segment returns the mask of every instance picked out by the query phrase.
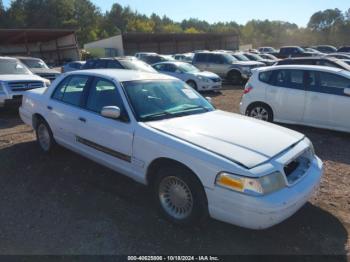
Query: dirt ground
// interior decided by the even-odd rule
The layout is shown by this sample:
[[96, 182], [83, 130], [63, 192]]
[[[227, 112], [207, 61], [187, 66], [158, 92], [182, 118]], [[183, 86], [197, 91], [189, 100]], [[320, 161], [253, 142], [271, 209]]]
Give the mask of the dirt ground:
[[[270, 229], [262, 231], [252, 231], [216, 221], [210, 219], [205, 227], [195, 228], [181, 228], [164, 221], [156, 212], [151, 202], [150, 194], [147, 188], [125, 177], [67, 150], [60, 148], [52, 155], [48, 156], [41, 153], [36, 143], [33, 132], [21, 122], [16, 109], [0, 109], [0, 254], [199, 254], [322, 254], [339, 255], [340, 261], [346, 261], [350, 251], [350, 134], [296, 126], [286, 126], [304, 133], [313, 141], [317, 153], [325, 162], [325, 174], [319, 190], [308, 204], [288, 220]], [[217, 108], [237, 113], [242, 90], [241, 88], [226, 87], [221, 94], [204, 94], [212, 97]], [[257, 130], [252, 130], [252, 135], [259, 135]]]

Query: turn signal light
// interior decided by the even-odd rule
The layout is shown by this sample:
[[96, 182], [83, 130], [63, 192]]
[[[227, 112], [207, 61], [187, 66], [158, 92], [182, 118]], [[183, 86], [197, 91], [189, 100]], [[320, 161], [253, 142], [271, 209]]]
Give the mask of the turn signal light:
[[249, 83], [245, 88], [243, 92], [244, 94], [248, 94], [253, 88]]

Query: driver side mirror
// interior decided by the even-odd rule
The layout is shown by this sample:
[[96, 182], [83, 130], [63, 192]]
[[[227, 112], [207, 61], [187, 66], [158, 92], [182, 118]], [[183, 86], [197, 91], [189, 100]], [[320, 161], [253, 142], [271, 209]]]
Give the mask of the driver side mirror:
[[344, 90], [344, 94], [348, 96], [350, 96], [350, 86], [349, 88], [345, 88]]
[[119, 119], [121, 115], [121, 111], [119, 107], [115, 106], [106, 106], [102, 108], [101, 115], [106, 118], [115, 119]]

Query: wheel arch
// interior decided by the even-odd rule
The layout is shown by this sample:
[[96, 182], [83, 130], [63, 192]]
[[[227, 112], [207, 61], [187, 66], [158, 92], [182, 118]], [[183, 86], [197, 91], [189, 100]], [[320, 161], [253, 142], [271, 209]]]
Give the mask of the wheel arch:
[[34, 130], [36, 128], [39, 121], [40, 120], [42, 120], [46, 122], [47, 124], [47, 122], [44, 117], [44, 116], [38, 113], [34, 113], [36, 114], [33, 114], [32, 119], [32, 126]]
[[165, 166], [175, 166], [184, 168], [188, 170], [192, 173], [195, 178], [202, 186], [204, 189], [204, 186], [199, 177], [192, 169], [185, 164], [181, 163], [181, 162], [174, 159], [164, 157], [160, 157], [160, 158], [155, 159], [148, 165], [146, 173], [146, 181], [147, 185], [152, 185], [156, 177], [156, 173], [159, 168]]
[[274, 114], [274, 109], [268, 104], [266, 102], [260, 101], [255, 101], [251, 103], [247, 106], [245, 114], [247, 114], [248, 111], [254, 106], [259, 105], [263, 105], [267, 107], [271, 110], [272, 114], [272, 118], [274, 119], [275, 113]]

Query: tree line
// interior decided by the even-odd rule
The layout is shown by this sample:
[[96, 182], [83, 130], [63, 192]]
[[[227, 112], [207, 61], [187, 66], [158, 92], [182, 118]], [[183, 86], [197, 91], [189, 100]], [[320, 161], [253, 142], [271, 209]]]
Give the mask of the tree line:
[[244, 26], [233, 21], [229, 22], [210, 23], [194, 18], [185, 19], [181, 22], [176, 22], [166, 16], [161, 17], [156, 14], [146, 16], [128, 7], [124, 7], [116, 2], [109, 11], [103, 12], [89, 0], [14, 0], [8, 8], [4, 8], [2, 0], [0, 0], [0, 28], [53, 28], [76, 29], [78, 40], [81, 45], [88, 42], [116, 35], [120, 33], [133, 32], [160, 33], [205, 33], [209, 32], [234, 33], [239, 34], [241, 44], [252, 44], [256, 47], [264, 45], [278, 47], [284, 45], [301, 45], [328, 44], [338, 46], [350, 44], [350, 7], [346, 12], [338, 9], [329, 9], [315, 13], [311, 16], [307, 27], [299, 27], [293, 23], [281, 21], [257, 20], [248, 21]]

